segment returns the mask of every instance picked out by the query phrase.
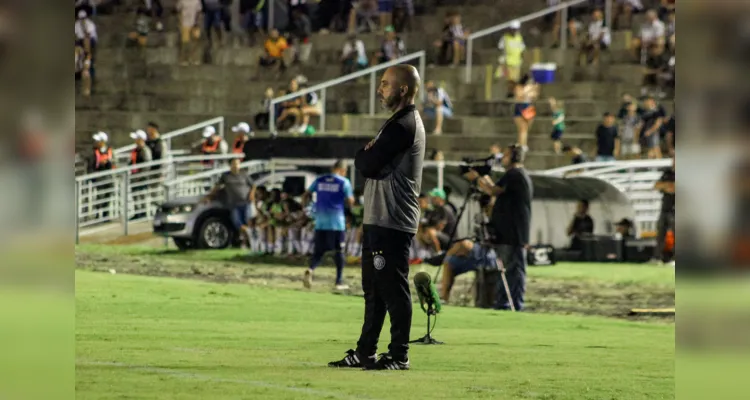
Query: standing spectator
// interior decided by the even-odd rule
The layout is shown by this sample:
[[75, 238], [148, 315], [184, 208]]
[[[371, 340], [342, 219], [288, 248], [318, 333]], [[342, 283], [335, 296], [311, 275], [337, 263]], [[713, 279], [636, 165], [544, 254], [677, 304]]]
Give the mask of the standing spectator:
[[513, 91], [514, 103], [514, 122], [517, 128], [518, 138], [517, 142], [521, 147], [524, 152], [528, 151], [527, 139], [529, 130], [530, 130], [536, 115], [536, 110], [533, 102], [537, 99], [539, 92], [539, 84], [534, 83], [526, 73], [514, 87]]
[[582, 64], [581, 60], [585, 57], [588, 64], [598, 65], [601, 50], [605, 50], [608, 49], [611, 43], [611, 37], [609, 29], [604, 24], [603, 15], [600, 10], [595, 10], [592, 14], [592, 20], [589, 24], [588, 29], [588, 33], [586, 39], [581, 46], [581, 49], [579, 55], [579, 64]]
[[385, 37], [382, 43], [380, 51], [376, 55], [376, 63], [383, 63], [394, 60], [407, 54], [404, 42], [397, 35], [393, 27], [388, 25], [385, 29]]
[[141, 12], [145, 15], [150, 16], [155, 23], [155, 27], [157, 31], [161, 32], [163, 29], [162, 17], [163, 13], [163, 8], [160, 0], [143, 0], [142, 4], [139, 8], [139, 13]]
[[414, 15], [414, 9], [413, 0], [394, 0], [393, 23], [396, 32], [402, 33], [411, 29], [411, 22]]
[[146, 132], [148, 136], [146, 143], [151, 152], [152, 158], [155, 161], [160, 160], [165, 157], [169, 157], [169, 150], [166, 144], [160, 136], [159, 127], [157, 123], [153, 122], [149, 122], [146, 128]]
[[[213, 126], [207, 126], [203, 132], [204, 139], [202, 143], [200, 153], [206, 155], [213, 155], [228, 154], [228, 145], [224, 139], [219, 135]], [[211, 167], [215, 165], [214, 160], [205, 160], [201, 163], [207, 167]]]
[[367, 68], [368, 64], [367, 55], [363, 41], [357, 38], [355, 34], [350, 34], [344, 44], [341, 57], [342, 67], [342, 75], [349, 74], [362, 69]]
[[641, 95], [645, 95], [650, 92], [654, 92], [661, 98], [666, 96], [664, 92], [670, 69], [670, 61], [672, 57], [665, 51], [665, 47], [663, 41], [659, 41], [650, 47], [645, 63], [642, 82]]
[[443, 88], [437, 87], [433, 81], [428, 81], [425, 88], [427, 96], [427, 101], [424, 107], [424, 112], [426, 117], [436, 119], [435, 129], [432, 133], [439, 136], [442, 132], [444, 118], [450, 118], [453, 116], [451, 99]]
[[464, 28], [461, 22], [461, 15], [457, 12], [453, 12], [449, 18], [449, 29], [452, 52], [452, 66], [454, 67], [458, 66], [465, 57], [465, 45], [469, 34], [469, 30]]
[[96, 44], [98, 39], [97, 26], [88, 16], [88, 14], [83, 10], [78, 11], [78, 20], [74, 23], [75, 28], [76, 44], [82, 46], [89, 58], [89, 73], [92, 84], [95, 80], [95, 70]]
[[379, 15], [380, 29], [382, 29], [386, 26], [392, 25], [392, 21], [394, 5], [394, 0], [378, 0], [378, 7]]
[[659, 191], [663, 194], [661, 210], [657, 224], [657, 245], [654, 250], [654, 254], [651, 263], [660, 264], [664, 261], [665, 243], [667, 234], [670, 230], [674, 230], [675, 216], [675, 183], [676, 179], [675, 162], [675, 158], [673, 158], [671, 167], [665, 171], [659, 181], [655, 184], [654, 189]]
[[620, 27], [620, 20], [623, 16], [626, 21], [626, 25], [627, 29], [632, 29], [632, 18], [634, 13], [638, 13], [643, 10], [643, 6], [641, 0], [616, 0], [616, 2], [613, 6], [613, 14], [612, 29], [617, 31]]
[[310, 56], [312, 44], [309, 42], [312, 35], [312, 23], [309, 17], [304, 13], [302, 8], [296, 8], [293, 13], [293, 29], [291, 33], [292, 43], [292, 48], [294, 52], [296, 61], [303, 64], [306, 63]]
[[502, 54], [499, 59], [499, 66], [494, 75], [498, 78], [505, 77], [507, 85], [507, 98], [512, 98], [514, 88], [521, 78], [521, 74], [523, 63], [523, 55], [526, 49], [524, 41], [520, 31], [521, 25], [519, 21], [512, 21], [509, 29], [503, 36], [498, 43], [498, 47]]
[[666, 32], [666, 28], [663, 22], [659, 20], [656, 11], [652, 10], [649, 10], [646, 15], [646, 22], [641, 27], [640, 37], [634, 38], [631, 48], [632, 49], [634, 58], [642, 63], [645, 61], [645, 56], [648, 50], [655, 44], [664, 40]]
[[255, 200], [255, 186], [251, 179], [247, 174], [242, 172], [240, 166], [242, 162], [238, 159], [232, 159], [230, 165], [230, 170], [222, 175], [217, 183], [207, 195], [202, 199], [202, 203], [206, 204], [216, 197], [219, 192], [223, 191], [225, 195], [223, 198], [226, 203], [225, 205], [231, 210], [231, 220], [240, 236], [240, 240], [244, 244], [249, 242], [248, 231], [248, 221], [255, 216], [252, 214], [254, 209], [251, 205]]
[[600, 124], [596, 131], [596, 161], [615, 161], [617, 156], [619, 156], [620, 146], [620, 140], [617, 127], [615, 125], [615, 116], [606, 111], [603, 116], [602, 124]]
[[[351, 4], [352, 6], [349, 13], [348, 32], [351, 33], [357, 33], [361, 31], [366, 31], [373, 32], [377, 29], [373, 20], [378, 14], [378, 5], [376, 0], [353, 0]], [[361, 20], [360, 25], [358, 25], [358, 19]]]
[[[224, 8], [221, 0], [201, 0], [203, 5], [202, 7], [204, 18], [204, 29], [206, 33], [206, 36], [211, 46], [215, 47], [223, 42], [223, 34], [221, 29], [221, 25], [224, 20], [223, 11]], [[214, 33], [218, 38], [215, 42], [213, 38]]]
[[265, 130], [269, 128], [269, 123], [271, 102], [274, 96], [274, 92], [273, 88], [269, 87], [265, 90], [264, 98], [261, 103], [262, 105], [262, 111], [256, 114], [254, 118], [255, 125], [256, 129], [261, 130]]
[[641, 115], [643, 122], [640, 136], [641, 146], [646, 149], [648, 159], [656, 159], [662, 157], [660, 146], [660, 132], [666, 113], [663, 107], [657, 103], [653, 97], [649, 96], [644, 100]]
[[75, 81], [80, 83], [80, 88], [81, 94], [85, 97], [89, 97], [91, 93], [91, 78], [90, 74], [91, 64], [91, 58], [82, 45], [76, 43], [75, 48]]
[[636, 103], [632, 102], [627, 104], [626, 108], [626, 112], [621, 119], [622, 124], [621, 131], [621, 156], [626, 159], [633, 159], [640, 158], [641, 150], [639, 135], [643, 123], [640, 115], [639, 115]]
[[577, 208], [576, 212], [567, 229], [566, 233], [571, 239], [570, 250], [579, 250], [577, 251], [583, 250], [582, 239], [587, 236], [593, 234], [594, 226], [593, 220], [588, 213], [589, 209], [589, 201], [584, 199], [578, 202]]
[[561, 154], [562, 148], [562, 144], [561, 140], [565, 129], [565, 114], [563, 102], [557, 100], [553, 97], [549, 97], [549, 101], [553, 116], [551, 123], [552, 123], [553, 127], [551, 135], [551, 139], [553, 140], [553, 147], [556, 154]]
[[275, 69], [277, 76], [285, 70], [284, 54], [289, 47], [289, 46], [285, 38], [281, 37], [277, 29], [272, 29], [264, 45], [265, 55], [260, 57], [260, 65], [269, 68]]
[[286, 31], [292, 31], [296, 28], [295, 12], [299, 11], [300, 12], [309, 18], [310, 18], [310, 13], [307, 4], [307, 0], [288, 0], [287, 4], [288, 16], [287, 14], [289, 24]]
[[[146, 182], [149, 180], [148, 173], [149, 169], [131, 168], [131, 177], [130, 190], [133, 194], [133, 208], [135, 212], [131, 219], [137, 219], [146, 217], [147, 199], [147, 194], [138, 192], [146, 192], [149, 186]], [[142, 129], [131, 133], [130, 136], [135, 142], [135, 147], [131, 152], [129, 165], [133, 166], [152, 161], [152, 155], [148, 146], [146, 146], [147, 134]]]
[[181, 44], [179, 50], [179, 61], [181, 65], [185, 66], [192, 62], [195, 65], [200, 65], [200, 59], [199, 55], [200, 47], [198, 40], [200, 36], [199, 22], [199, 18], [202, 8], [201, 0], [178, 0], [177, 6], [177, 10], [180, 16], [180, 26]]
[[257, 33], [264, 34], [264, 7], [266, 3], [266, 0], [240, 0], [239, 7], [240, 14], [242, 17], [242, 28], [248, 36], [249, 45], [254, 47]]

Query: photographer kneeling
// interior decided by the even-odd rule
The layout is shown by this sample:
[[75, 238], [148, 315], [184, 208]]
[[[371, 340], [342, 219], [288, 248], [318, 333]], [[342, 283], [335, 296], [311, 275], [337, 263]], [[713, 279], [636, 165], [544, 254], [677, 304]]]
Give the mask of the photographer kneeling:
[[524, 301], [526, 266], [526, 249], [529, 243], [529, 239], [531, 215], [531, 201], [533, 194], [533, 188], [531, 179], [522, 164], [524, 153], [520, 145], [510, 145], [504, 152], [502, 163], [506, 170], [505, 174], [495, 183], [488, 175], [481, 176], [476, 170], [470, 170], [463, 175], [469, 180], [477, 183], [479, 190], [495, 198], [488, 229], [491, 237], [490, 241], [497, 255], [497, 259], [506, 273], [507, 282], [512, 300], [508, 299], [502, 280], [498, 281], [495, 308], [507, 310], [514, 309], [518, 311], [522, 310]]

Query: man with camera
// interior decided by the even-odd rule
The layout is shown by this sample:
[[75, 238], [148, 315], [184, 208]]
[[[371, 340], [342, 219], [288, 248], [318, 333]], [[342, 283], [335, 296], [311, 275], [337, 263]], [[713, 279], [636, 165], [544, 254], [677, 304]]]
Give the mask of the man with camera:
[[480, 191], [489, 195], [494, 198], [494, 202], [488, 227], [491, 242], [497, 254], [497, 260], [506, 273], [507, 282], [512, 300], [508, 298], [502, 281], [498, 282], [497, 298], [495, 309], [522, 311], [524, 299], [526, 266], [526, 249], [529, 243], [531, 212], [531, 201], [533, 194], [533, 187], [531, 179], [523, 166], [523, 159], [524, 153], [521, 146], [514, 144], [505, 149], [502, 162], [506, 172], [496, 183], [487, 175], [482, 176], [473, 168], [463, 175], [470, 181], [476, 183]]

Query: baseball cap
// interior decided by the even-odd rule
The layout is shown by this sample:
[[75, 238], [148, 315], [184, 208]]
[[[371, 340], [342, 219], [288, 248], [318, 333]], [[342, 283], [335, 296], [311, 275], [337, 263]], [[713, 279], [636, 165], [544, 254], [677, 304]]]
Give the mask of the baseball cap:
[[513, 29], [520, 29], [521, 25], [520, 21], [516, 20], [515, 20], [510, 23], [510, 28]]
[[92, 136], [93, 139], [97, 141], [104, 141], [104, 142], [108, 141], [108, 135], [104, 132], [100, 131], [98, 132]]
[[84, 10], [80, 10], [77, 15], [78, 17], [78, 19], [85, 19], [88, 15], [86, 11]]
[[445, 200], [446, 198], [446, 194], [444, 190], [439, 188], [434, 188], [429, 192], [429, 196], [433, 197], [437, 197], [442, 199]]
[[240, 123], [233, 127], [232, 126], [232, 131], [235, 132], [242, 132], [250, 134], [251, 130], [250, 125], [244, 122], [240, 122]]
[[147, 139], [147, 135], [145, 131], [139, 129], [139, 130], [130, 133], [130, 137], [133, 139], [141, 139], [145, 140]]
[[202, 134], [204, 138], [207, 138], [215, 134], [216, 132], [215, 128], [212, 126], [208, 126], [206, 127], [205, 127]]

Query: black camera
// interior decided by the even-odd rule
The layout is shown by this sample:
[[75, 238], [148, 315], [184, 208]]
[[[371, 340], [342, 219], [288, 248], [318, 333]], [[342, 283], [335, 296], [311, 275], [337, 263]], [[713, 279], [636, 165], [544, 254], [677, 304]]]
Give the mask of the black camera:
[[462, 158], [463, 165], [460, 165], [460, 169], [461, 175], [465, 175], [467, 173], [472, 170], [476, 171], [480, 176], [488, 175], [491, 173], [493, 164], [495, 158], [494, 154], [488, 157], [483, 159]]

